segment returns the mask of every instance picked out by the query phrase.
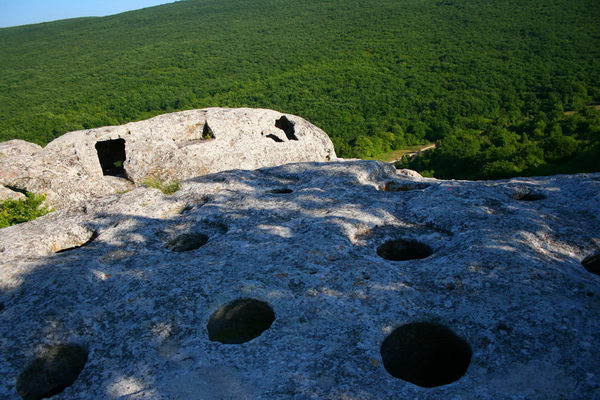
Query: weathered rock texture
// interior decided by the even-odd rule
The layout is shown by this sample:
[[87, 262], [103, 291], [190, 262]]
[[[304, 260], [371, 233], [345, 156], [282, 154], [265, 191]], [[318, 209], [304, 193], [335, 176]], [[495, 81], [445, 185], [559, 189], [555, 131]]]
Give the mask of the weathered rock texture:
[[25, 198], [26, 196], [22, 193], [13, 190], [0, 185], [0, 201], [9, 200], [20, 200]]
[[[146, 188], [90, 201], [84, 206], [58, 211], [31, 222], [0, 230], [0, 351], [0, 398], [19, 399], [18, 393], [41, 393], [57, 368], [51, 362], [42, 380], [36, 371], [45, 364], [35, 358], [59, 358], [58, 353], [73, 354], [56, 362], [68, 372], [60, 399], [429, 399], [594, 399], [600, 394], [600, 279], [580, 263], [600, 250], [600, 173], [486, 182], [447, 181], [399, 176], [390, 166], [376, 162], [358, 162], [301, 163], [249, 171], [222, 172], [184, 181], [181, 190], [171, 196]], [[439, 354], [442, 365], [419, 368], [408, 363], [414, 358], [397, 356], [418, 348], [417, 361]], [[391, 373], [415, 381], [419, 386], [394, 377]]]
[[231, 169], [253, 169], [268, 166], [274, 166], [292, 162], [334, 160], [335, 156], [333, 145], [324, 132], [300, 117], [264, 109], [236, 109], [210, 108], [162, 115], [151, 119], [119, 126], [107, 127], [68, 133], [56, 139], [43, 148], [21, 140], [14, 140], [0, 144], [0, 184], [47, 194], [47, 203], [59, 209], [98, 196], [126, 191], [150, 178], [164, 183]]

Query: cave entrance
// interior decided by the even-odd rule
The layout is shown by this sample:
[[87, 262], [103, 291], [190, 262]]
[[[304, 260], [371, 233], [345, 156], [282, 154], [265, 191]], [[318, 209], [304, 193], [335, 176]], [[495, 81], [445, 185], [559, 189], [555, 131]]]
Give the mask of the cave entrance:
[[104, 175], [123, 177], [125, 176], [124, 163], [126, 159], [125, 144], [125, 139], [116, 139], [114, 140], [110, 140], [97, 142], [95, 145], [101, 167]]

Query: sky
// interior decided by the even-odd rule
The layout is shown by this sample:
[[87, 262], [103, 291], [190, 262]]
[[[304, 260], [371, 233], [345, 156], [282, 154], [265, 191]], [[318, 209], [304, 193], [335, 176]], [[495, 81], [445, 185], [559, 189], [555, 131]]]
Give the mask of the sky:
[[173, 2], [175, 0], [62, 0], [0, 0], [0, 27], [6, 27], [50, 21], [61, 19], [92, 16], [104, 16], [142, 8], [154, 6]]

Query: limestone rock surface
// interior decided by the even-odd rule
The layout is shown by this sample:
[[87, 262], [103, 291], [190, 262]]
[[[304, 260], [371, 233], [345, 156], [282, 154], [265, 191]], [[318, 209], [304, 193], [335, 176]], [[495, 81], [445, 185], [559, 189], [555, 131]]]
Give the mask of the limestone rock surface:
[[126, 191], [148, 179], [166, 183], [210, 173], [233, 169], [250, 169], [296, 162], [332, 160], [336, 158], [333, 146], [326, 133], [302, 118], [270, 110], [241, 108], [237, 109], [210, 108], [161, 115], [147, 120], [122, 125], [71, 132], [61, 136], [43, 148], [21, 140], [12, 140], [0, 144], [0, 184], [46, 194], [49, 205], [60, 208], [76, 204], [99, 196]]
[[[526, 399], [595, 399], [600, 390], [600, 278], [581, 264], [592, 265], [600, 248], [600, 173], [481, 182], [447, 181], [399, 175], [387, 164], [371, 161], [291, 164], [269, 168], [220, 172], [183, 181], [180, 190], [169, 197], [154, 189], [138, 188], [125, 194], [102, 197], [0, 231], [0, 399], [11, 399], [48, 390], [56, 370], [65, 370], [59, 399], [330, 399], [334, 400], [427, 399], [519, 400]], [[406, 350], [417, 349], [416, 361]]]
[[0, 201], [9, 200], [20, 200], [25, 198], [25, 195], [19, 192], [17, 192], [9, 188], [3, 187], [5, 186], [0, 185]]

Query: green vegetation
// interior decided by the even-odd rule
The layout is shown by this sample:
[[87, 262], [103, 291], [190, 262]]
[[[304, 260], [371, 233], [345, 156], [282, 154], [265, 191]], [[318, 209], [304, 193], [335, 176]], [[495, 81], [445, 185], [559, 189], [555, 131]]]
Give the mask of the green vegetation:
[[180, 183], [176, 181], [168, 183], [160, 181], [154, 178], [146, 178], [142, 183], [143, 186], [157, 189], [167, 195], [170, 195], [176, 192], [181, 188]]
[[526, 176], [581, 172], [592, 172], [600, 170], [600, 111], [588, 106], [579, 113], [557, 114], [550, 116], [542, 113], [528, 121], [517, 124], [506, 126], [491, 122], [486, 124], [484, 130], [473, 130], [455, 129], [441, 140], [436, 151], [426, 152], [411, 160], [405, 158], [396, 166], [421, 171], [423, 175], [441, 178], [474, 179], [498, 179], [516, 176]]
[[20, 223], [29, 221], [44, 215], [52, 211], [47, 207], [42, 205], [45, 199], [45, 195], [26, 193], [26, 198], [21, 200], [7, 200], [0, 202], [0, 228], [4, 228], [10, 226]]
[[428, 147], [432, 144], [430, 143], [424, 145], [419, 145], [407, 146], [401, 149], [392, 151], [377, 155], [376, 157], [371, 157], [374, 159], [386, 162], [391, 162], [402, 159], [402, 157], [407, 155], [410, 153], [417, 152], [422, 149]]
[[[371, 158], [413, 145], [439, 141], [441, 148], [428, 154], [430, 164], [421, 166], [440, 176], [498, 176], [559, 170], [572, 171], [591, 163], [596, 131], [579, 131], [585, 125], [593, 126], [595, 117], [577, 113], [588, 122], [571, 131], [563, 112], [581, 110], [585, 105], [600, 101], [600, 3], [596, 0], [300, 0], [291, 4], [287, 0], [189, 0], [103, 18], [88, 18], [11, 28], [0, 29], [0, 140], [19, 138], [43, 144], [67, 131], [128, 122], [172, 111], [213, 106], [271, 108], [307, 118], [330, 134], [339, 156]], [[476, 158], [484, 172], [459, 170], [480, 150], [487, 153]], [[554, 144], [564, 145], [570, 155], [549, 153]]]

